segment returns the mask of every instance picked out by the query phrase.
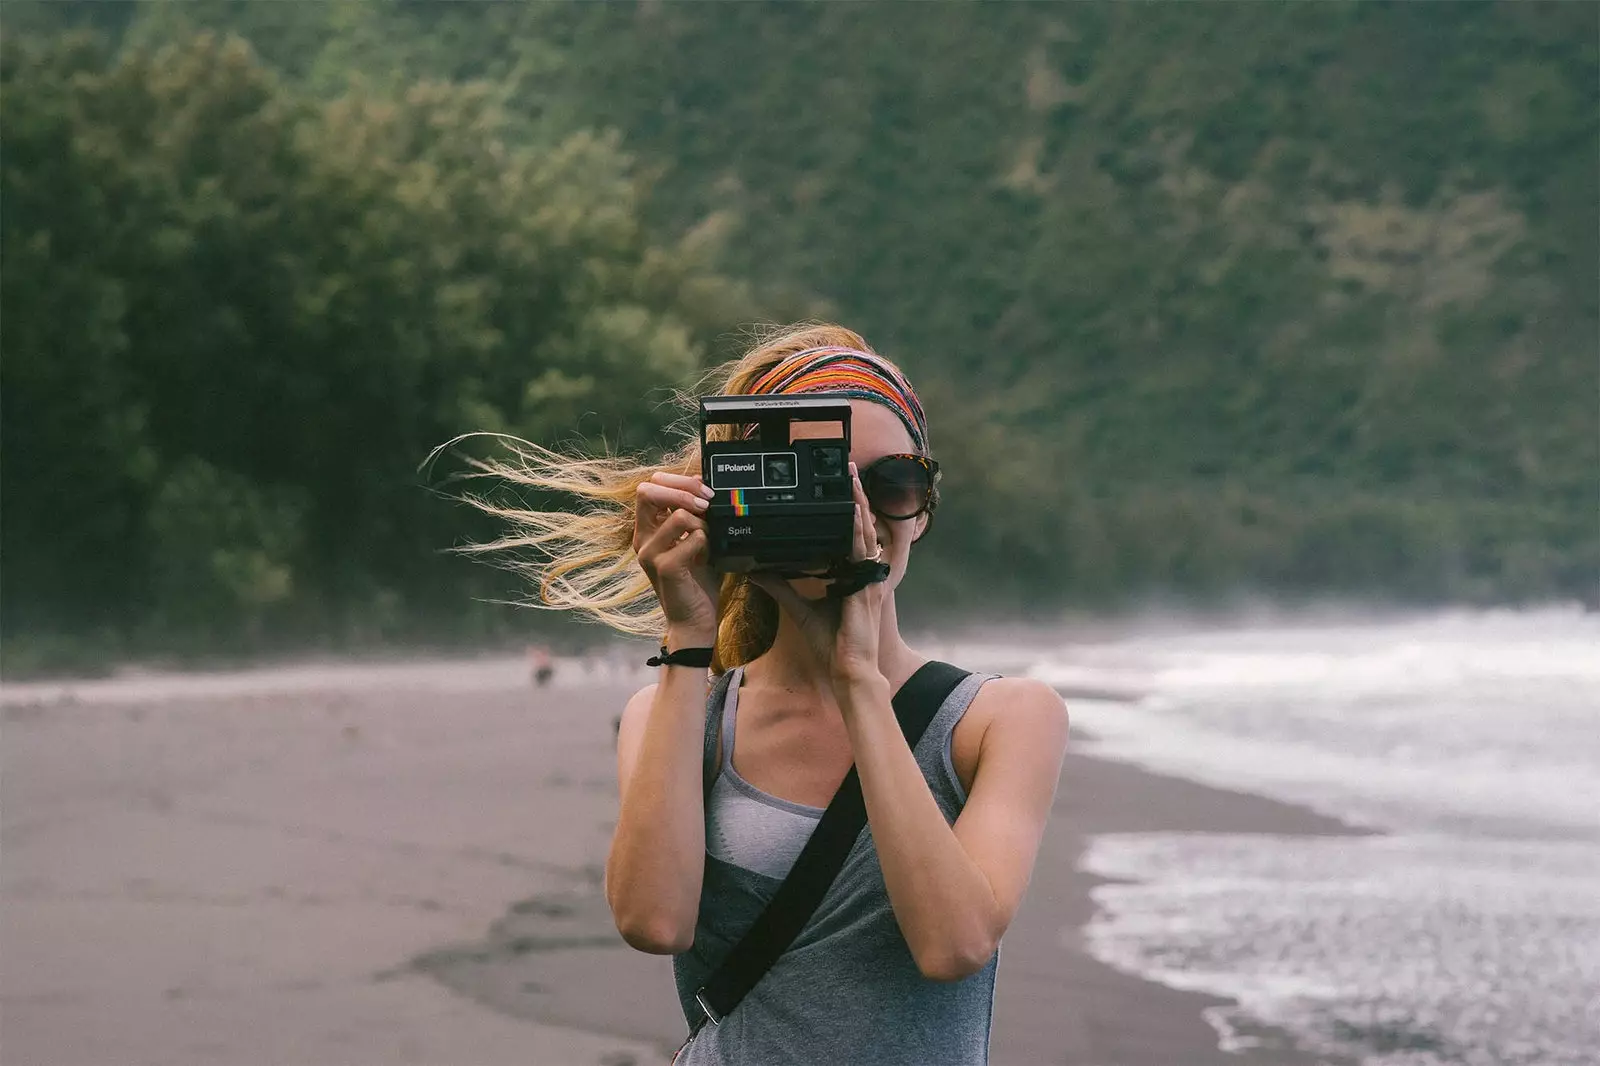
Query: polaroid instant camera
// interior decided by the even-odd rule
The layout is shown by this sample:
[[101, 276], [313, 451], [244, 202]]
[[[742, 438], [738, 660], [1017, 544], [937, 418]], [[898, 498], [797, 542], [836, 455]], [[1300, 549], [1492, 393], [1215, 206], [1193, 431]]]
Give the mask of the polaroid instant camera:
[[[836, 569], [848, 561], [852, 545], [855, 509], [849, 468], [851, 411], [849, 398], [836, 392], [786, 396], [723, 395], [700, 400], [701, 477], [715, 492], [708, 508], [710, 562], [720, 572], [771, 571], [788, 578]], [[708, 441], [709, 426], [734, 425], [731, 440]]]

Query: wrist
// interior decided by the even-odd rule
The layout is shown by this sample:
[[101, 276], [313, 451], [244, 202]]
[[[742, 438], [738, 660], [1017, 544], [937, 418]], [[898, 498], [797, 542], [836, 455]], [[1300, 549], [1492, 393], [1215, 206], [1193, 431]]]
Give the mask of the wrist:
[[849, 667], [835, 670], [832, 677], [833, 689], [842, 709], [870, 702], [890, 702], [892, 695], [887, 678], [874, 666], [862, 667]]
[[661, 640], [669, 650], [674, 652], [687, 648], [714, 647], [716, 643], [716, 628], [687, 624], [668, 626]]

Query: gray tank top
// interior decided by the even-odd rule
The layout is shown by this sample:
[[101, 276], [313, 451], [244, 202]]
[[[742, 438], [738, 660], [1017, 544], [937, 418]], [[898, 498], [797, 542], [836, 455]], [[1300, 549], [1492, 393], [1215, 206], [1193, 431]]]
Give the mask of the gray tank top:
[[[825, 1063], [841, 1066], [983, 1066], [987, 1061], [997, 955], [981, 971], [959, 982], [934, 982], [920, 975], [892, 912], [869, 825], [862, 831], [836, 880], [794, 942], [743, 1001], [718, 1026], [704, 1025], [676, 1059], [678, 1066], [774, 1066]], [[743, 674], [736, 669], [717, 679], [708, 697], [704, 757], [708, 785], [707, 852], [695, 939], [689, 950], [674, 957], [674, 977], [681, 1006], [692, 1028], [702, 1016], [693, 996], [770, 900], [802, 845], [797, 818], [813, 828], [820, 811], [793, 804], [773, 826], [778, 840], [761, 845], [745, 838], [762, 829], [744, 800], [777, 810], [764, 801], [784, 802], [741, 783], [716, 757], [718, 733]], [[949, 695], [913, 753], [943, 814], [952, 824], [966, 800], [949, 758], [950, 736], [982, 684], [993, 675], [971, 674]], [[730, 859], [775, 871], [764, 873]]]
[[723, 862], [780, 880], [786, 876], [820, 819], [824, 809], [787, 801], [757, 788], [745, 780], [733, 765], [737, 719], [737, 708], [742, 679], [742, 667], [732, 670], [720, 712], [722, 757], [707, 801], [705, 835], [708, 854]]

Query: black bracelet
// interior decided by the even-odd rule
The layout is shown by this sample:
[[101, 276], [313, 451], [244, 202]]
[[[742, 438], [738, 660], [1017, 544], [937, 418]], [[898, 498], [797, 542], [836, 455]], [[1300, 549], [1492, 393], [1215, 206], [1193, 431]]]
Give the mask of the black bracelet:
[[840, 599], [853, 594], [870, 585], [887, 580], [891, 572], [890, 564], [876, 559], [867, 559], [858, 561], [848, 561], [840, 563], [831, 568], [828, 575], [834, 579], [825, 593], [829, 598]]
[[660, 654], [647, 659], [646, 666], [684, 666], [708, 668], [711, 664], [714, 649], [709, 647], [683, 648], [671, 653], [664, 643], [660, 648]]

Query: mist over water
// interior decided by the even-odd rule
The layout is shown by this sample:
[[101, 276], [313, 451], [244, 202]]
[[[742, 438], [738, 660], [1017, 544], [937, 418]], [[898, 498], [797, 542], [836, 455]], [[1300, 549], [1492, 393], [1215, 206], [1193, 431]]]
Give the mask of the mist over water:
[[1241, 1008], [1213, 1014], [1225, 1042], [1245, 1043], [1262, 1022], [1288, 1028], [1310, 1047], [1380, 1066], [1595, 1063], [1600, 1055], [1600, 770], [1600, 618], [1572, 607], [1529, 611], [1460, 612], [1367, 624], [1266, 627], [1135, 636], [1038, 657], [1028, 672], [1068, 688], [1129, 693], [1129, 701], [1074, 699], [1074, 721], [1092, 735], [1094, 753], [1213, 784], [1301, 803], [1386, 835], [1312, 838], [1219, 834], [1128, 834], [1097, 837], [1085, 859], [1091, 871], [1121, 881], [1096, 890], [1102, 910], [1088, 932], [1092, 949], [1107, 962], [1174, 985], [1232, 996]]

